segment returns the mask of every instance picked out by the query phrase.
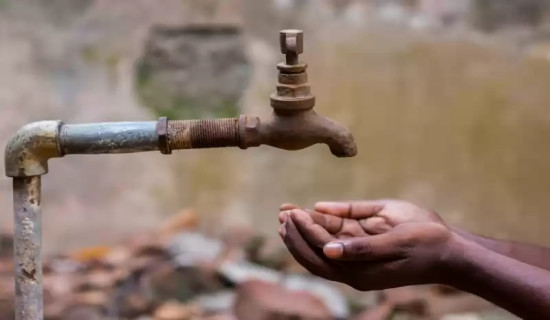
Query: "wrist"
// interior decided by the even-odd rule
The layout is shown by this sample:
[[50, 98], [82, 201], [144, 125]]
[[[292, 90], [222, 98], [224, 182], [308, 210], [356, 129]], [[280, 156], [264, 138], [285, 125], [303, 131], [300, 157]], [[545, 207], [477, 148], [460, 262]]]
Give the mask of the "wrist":
[[451, 227], [452, 232], [465, 239], [484, 248], [504, 255], [509, 256], [511, 252], [511, 247], [494, 239], [483, 237], [455, 227]]
[[[440, 283], [446, 285], [456, 287], [457, 274], [465, 274], [468, 264], [467, 259], [467, 252], [476, 246], [475, 242], [453, 231], [449, 240], [443, 250], [440, 257], [439, 266]], [[460, 278], [465, 279], [462, 275]]]

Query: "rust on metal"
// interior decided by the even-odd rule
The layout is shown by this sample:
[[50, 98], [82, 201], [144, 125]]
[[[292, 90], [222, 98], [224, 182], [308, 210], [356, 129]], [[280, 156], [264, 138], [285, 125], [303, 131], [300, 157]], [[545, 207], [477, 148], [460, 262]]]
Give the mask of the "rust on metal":
[[159, 143], [159, 148], [162, 154], [171, 154], [170, 143], [169, 145], [168, 128], [168, 118], [166, 117], [160, 117], [157, 123], [156, 129], [158, 137]]
[[238, 118], [228, 118], [224, 119], [212, 119], [190, 120], [180, 120], [168, 121], [168, 139], [171, 149], [190, 149], [211, 148], [239, 146], [239, 138]]
[[[315, 102], [315, 97], [311, 93], [306, 70], [307, 64], [298, 60], [299, 54], [303, 53], [303, 32], [299, 30], [282, 30], [280, 34], [281, 53], [285, 54], [287, 60], [277, 65], [279, 72], [276, 90], [270, 97], [270, 102], [273, 112], [271, 118], [262, 121], [259, 131], [261, 144], [267, 144], [279, 148], [290, 150], [298, 150], [317, 143], [324, 143], [328, 145], [332, 153], [339, 157], [351, 157], [356, 155], [357, 151], [356, 144], [350, 131], [345, 127], [330, 119], [316, 113], [313, 109]], [[251, 140], [244, 137], [243, 141]]]
[[303, 32], [299, 30], [284, 30], [280, 32], [280, 41], [281, 51], [286, 57], [286, 61], [277, 65], [279, 72], [278, 80], [275, 93], [270, 96], [271, 105], [274, 109], [285, 110], [307, 110], [313, 108], [315, 104], [315, 98], [310, 92], [310, 88], [306, 71], [307, 64], [299, 62], [298, 57], [303, 51]]
[[49, 171], [47, 161], [51, 158], [63, 156], [58, 147], [59, 128], [62, 124], [61, 121], [40, 121], [25, 125], [15, 133], [15, 134], [8, 142], [5, 149], [5, 172], [8, 177], [25, 177], [45, 174]]
[[286, 64], [291, 65], [296, 65], [298, 62], [298, 55], [303, 53], [303, 31], [294, 29], [281, 30], [279, 39], [281, 52], [286, 55]]
[[240, 141], [239, 147], [242, 149], [246, 149], [249, 147], [256, 147], [262, 145], [262, 138], [260, 130], [261, 123], [260, 118], [255, 116], [251, 116], [241, 115], [238, 121]]
[[13, 182], [14, 198], [14, 224], [15, 228], [14, 239], [14, 254], [16, 297], [15, 305], [16, 317], [17, 320], [35, 320], [42, 319], [42, 297], [41, 234], [40, 187], [40, 176], [32, 177], [14, 178]]
[[159, 150], [157, 130], [156, 129], [157, 122], [153, 121], [146, 121], [144, 122], [113, 122], [101, 123], [79, 124], [65, 124], [61, 126], [58, 145], [63, 154], [99, 154], [122, 153], [130, 153]]
[[282, 72], [289, 74], [295, 74], [302, 73], [306, 71], [308, 66], [307, 63], [299, 63], [290, 65], [284, 62], [277, 64], [277, 69]]

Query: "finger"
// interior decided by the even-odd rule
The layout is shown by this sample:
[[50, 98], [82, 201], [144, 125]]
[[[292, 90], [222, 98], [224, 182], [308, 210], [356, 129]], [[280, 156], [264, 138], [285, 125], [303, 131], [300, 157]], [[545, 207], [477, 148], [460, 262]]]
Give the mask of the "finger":
[[331, 270], [331, 266], [325, 258], [315, 252], [301, 235], [297, 229], [292, 219], [288, 219], [288, 221], [283, 225], [284, 229], [282, 238], [285, 244], [294, 258], [299, 263], [309, 271], [314, 274], [329, 279], [334, 278], [334, 274]]
[[280, 236], [282, 240], [283, 239], [286, 233], [285, 226], [286, 225], [282, 224], [281, 225], [278, 230], [279, 236]]
[[335, 239], [329, 232], [320, 225], [315, 223], [310, 214], [310, 213], [300, 209], [295, 209], [289, 212], [292, 219], [301, 235], [312, 245], [318, 248], [322, 248], [326, 244]]
[[299, 208], [300, 207], [296, 205], [291, 203], [284, 203], [280, 206], [279, 210], [282, 211], [286, 211]]
[[359, 261], [371, 261], [378, 260], [397, 259], [405, 257], [406, 248], [408, 247], [408, 243], [401, 234], [389, 232], [383, 234], [364, 237], [357, 237], [331, 242], [325, 245], [323, 249], [324, 255], [334, 260]]
[[380, 217], [369, 217], [371, 218], [362, 219], [358, 220], [363, 230], [370, 234], [379, 234], [387, 232], [391, 230], [392, 229], [391, 225], [388, 224], [384, 218]]
[[342, 239], [343, 238], [363, 237], [369, 235], [358, 222], [358, 220], [352, 219], [343, 219], [343, 225], [341, 230], [338, 234], [338, 238]]
[[339, 232], [342, 228], [344, 220], [343, 218], [332, 215], [325, 214], [310, 210], [306, 210], [310, 215], [314, 222], [322, 227], [330, 233], [335, 234]]
[[291, 211], [281, 211], [280, 213], [279, 211], [278, 219], [280, 224], [284, 224], [287, 220], [289, 216], [289, 212]]
[[370, 201], [358, 201], [336, 202], [317, 202], [315, 205], [315, 210], [320, 212], [337, 216], [345, 218], [360, 219], [367, 218], [372, 216], [381, 211], [386, 203], [386, 201], [382, 200], [374, 200]]

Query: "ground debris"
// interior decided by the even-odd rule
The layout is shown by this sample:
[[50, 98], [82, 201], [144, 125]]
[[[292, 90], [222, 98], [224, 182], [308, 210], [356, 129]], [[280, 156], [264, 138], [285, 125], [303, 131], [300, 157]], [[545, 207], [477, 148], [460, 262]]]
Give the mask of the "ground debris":
[[[46, 257], [43, 262], [44, 316], [46, 320], [117, 319], [162, 320], [246, 320], [279, 319], [314, 320], [335, 319], [378, 320], [403, 318], [418, 319], [484, 319], [483, 312], [499, 312], [496, 308], [482, 299], [443, 286], [423, 286], [400, 288], [375, 292], [358, 292], [346, 286], [324, 280], [309, 274], [295, 262], [280, 241], [269, 240], [249, 229], [236, 228], [219, 237], [211, 237], [198, 231], [198, 215], [192, 210], [182, 210], [179, 214], [170, 218], [164, 225], [148, 234], [139, 234], [116, 245], [86, 248], [73, 252]], [[5, 246], [0, 257], [0, 315], [13, 315], [14, 296], [12, 251]], [[3, 233], [0, 237], [3, 243], [12, 243], [11, 234]], [[515, 319], [504, 314], [497, 319]]]

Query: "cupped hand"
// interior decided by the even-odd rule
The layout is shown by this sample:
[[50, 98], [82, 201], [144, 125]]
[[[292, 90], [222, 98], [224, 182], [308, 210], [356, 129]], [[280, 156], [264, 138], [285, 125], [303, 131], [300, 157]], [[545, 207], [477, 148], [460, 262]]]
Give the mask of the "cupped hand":
[[357, 220], [365, 231], [370, 234], [378, 234], [386, 232], [399, 224], [415, 222], [432, 222], [446, 225], [438, 214], [433, 211], [426, 209], [409, 202], [398, 200], [393, 200], [369, 200], [357, 201], [335, 202], [319, 202], [315, 204], [315, 211], [333, 216]]
[[279, 221], [282, 225], [284, 217], [292, 211], [300, 212], [302, 214], [296, 215], [295, 219], [298, 219], [301, 225], [305, 226], [309, 229], [308, 239], [314, 246], [322, 248], [327, 243], [333, 240], [365, 236], [369, 234], [365, 231], [361, 225], [360, 220], [356, 219], [342, 217], [342, 216], [326, 214], [306, 209], [302, 209], [295, 205], [291, 204], [283, 204], [280, 208]]
[[312, 273], [325, 278], [345, 283], [359, 290], [370, 290], [417, 284], [442, 282], [446, 274], [446, 263], [449, 257], [456, 252], [454, 235], [436, 214], [406, 202], [384, 200], [347, 203], [318, 203], [315, 209], [326, 213], [309, 212], [289, 206], [281, 208], [280, 220], [282, 224], [280, 233], [286, 245], [297, 261]]

